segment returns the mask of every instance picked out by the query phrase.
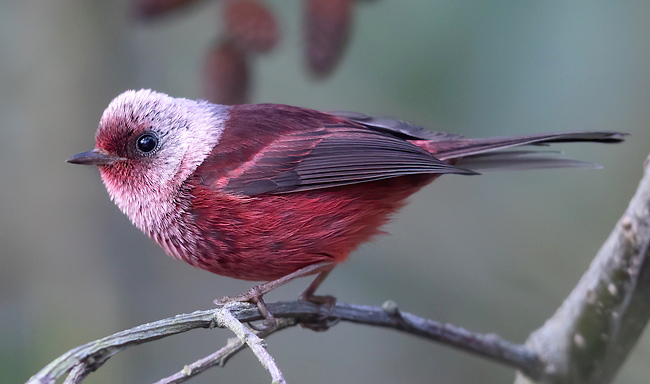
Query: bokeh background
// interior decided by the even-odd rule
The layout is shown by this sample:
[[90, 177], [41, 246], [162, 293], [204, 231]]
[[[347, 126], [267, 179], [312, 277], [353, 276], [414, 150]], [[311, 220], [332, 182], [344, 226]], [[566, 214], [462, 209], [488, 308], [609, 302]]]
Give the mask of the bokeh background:
[[[604, 170], [557, 170], [493, 173], [478, 177], [447, 176], [413, 197], [411, 202], [386, 229], [390, 234], [364, 246], [330, 276], [321, 289], [345, 302], [378, 305], [393, 298], [403, 310], [482, 332], [493, 332], [520, 343], [550, 316], [573, 287], [627, 205], [642, 172], [642, 164], [650, 149], [650, 1], [522, 1], [412, 0], [359, 3], [348, 50], [334, 76], [318, 83], [307, 76], [302, 55], [302, 2], [275, 0], [267, 2], [281, 23], [283, 40], [275, 51], [253, 62], [252, 101], [286, 103], [328, 110], [350, 110], [401, 117], [435, 129], [478, 136], [576, 130], [619, 130], [633, 134], [625, 145], [557, 145], [567, 156], [604, 164]], [[208, 1], [151, 22], [140, 22], [130, 15], [128, 1], [40, 0], [4, 0], [0, 8], [0, 382], [22, 382], [67, 349], [127, 328], [180, 313], [210, 308], [214, 298], [243, 291], [252, 284], [213, 275], [171, 259], [128, 222], [108, 198], [96, 170], [64, 163], [71, 154], [92, 148], [96, 124], [109, 100], [126, 89], [151, 88], [181, 97], [201, 98], [203, 57], [220, 29], [219, 3]], [[324, 334], [296, 328], [270, 337], [269, 349], [291, 383], [432, 383], [512, 382], [512, 369], [396, 332], [342, 323]], [[88, 383], [152, 382], [223, 346], [228, 331], [197, 330], [120, 353], [88, 379]], [[226, 364], [197, 377], [194, 382], [269, 382], [266, 373], [247, 350]], [[620, 373], [618, 383], [648, 383], [650, 335], [643, 337]], [[271, 294], [269, 300], [294, 299], [307, 282], [300, 280]]]

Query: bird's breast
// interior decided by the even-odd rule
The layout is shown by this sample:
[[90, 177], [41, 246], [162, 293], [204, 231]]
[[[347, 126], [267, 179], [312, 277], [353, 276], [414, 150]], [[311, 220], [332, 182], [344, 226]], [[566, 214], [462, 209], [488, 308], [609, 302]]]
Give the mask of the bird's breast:
[[240, 279], [261, 281], [276, 279], [311, 264], [324, 261], [341, 262], [362, 243], [381, 232], [380, 227], [388, 221], [391, 215], [404, 204], [406, 198], [430, 181], [433, 177], [407, 176], [363, 184], [278, 195], [262, 195], [255, 197], [234, 196], [196, 183], [191, 192], [191, 203], [184, 223], [176, 235], [170, 232], [155, 240], [171, 255], [184, 260], [194, 266], [218, 274]]

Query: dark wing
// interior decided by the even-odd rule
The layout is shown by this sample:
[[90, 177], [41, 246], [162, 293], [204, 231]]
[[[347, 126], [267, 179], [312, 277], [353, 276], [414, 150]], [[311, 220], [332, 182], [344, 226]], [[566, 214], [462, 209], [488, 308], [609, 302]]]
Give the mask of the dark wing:
[[329, 112], [335, 116], [343, 118], [368, 127], [375, 130], [382, 131], [391, 135], [408, 140], [432, 140], [436, 141], [457, 140], [465, 137], [461, 135], [449, 133], [432, 131], [415, 124], [388, 117], [380, 116], [371, 116], [356, 112], [344, 111]]
[[300, 131], [280, 136], [259, 152], [253, 163], [248, 165], [242, 172], [230, 178], [225, 188], [230, 192], [251, 196], [268, 193], [278, 194], [333, 187], [372, 181], [413, 174], [476, 174], [474, 172], [442, 162], [426, 151], [401, 138], [379, 131], [343, 123], [325, 125], [319, 129]]

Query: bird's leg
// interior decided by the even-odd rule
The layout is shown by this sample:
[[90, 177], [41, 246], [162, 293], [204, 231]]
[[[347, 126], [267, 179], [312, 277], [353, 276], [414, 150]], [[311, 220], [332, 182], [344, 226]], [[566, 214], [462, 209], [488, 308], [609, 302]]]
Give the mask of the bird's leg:
[[272, 326], [276, 324], [276, 320], [274, 316], [268, 309], [264, 300], [263, 299], [262, 294], [250, 300], [256, 304], [260, 312], [265, 319], [263, 322], [263, 328], [267, 326]]
[[321, 262], [300, 269], [282, 277], [254, 287], [247, 292], [243, 294], [235, 296], [226, 296], [213, 302], [218, 305], [222, 305], [232, 302], [251, 302], [257, 305], [267, 324], [271, 324], [275, 323], [275, 319], [266, 306], [262, 297], [270, 291], [298, 278], [318, 273], [317, 277], [312, 282], [304, 292], [300, 295], [299, 299], [320, 304], [335, 302], [334, 298], [330, 296], [317, 296], [313, 295], [314, 292], [335, 266], [335, 262]]
[[328, 295], [326, 296], [318, 296], [313, 294], [316, 290], [329, 274], [333, 269], [335, 265], [332, 263], [328, 267], [321, 269], [319, 273], [316, 277], [304, 291], [300, 294], [299, 299], [304, 301], [311, 302], [317, 304], [323, 304], [331, 301], [334, 297]]
[[318, 322], [312, 323], [301, 323], [301, 326], [315, 331], [325, 331], [338, 322], [338, 318], [332, 321], [328, 320], [328, 319], [334, 310], [336, 301], [336, 297], [329, 295], [314, 295], [315, 291], [325, 279], [333, 269], [335, 265], [332, 265], [328, 268], [321, 270], [314, 280], [310, 284], [299, 296], [299, 300], [310, 302], [324, 307], [328, 310], [323, 314], [317, 316]]

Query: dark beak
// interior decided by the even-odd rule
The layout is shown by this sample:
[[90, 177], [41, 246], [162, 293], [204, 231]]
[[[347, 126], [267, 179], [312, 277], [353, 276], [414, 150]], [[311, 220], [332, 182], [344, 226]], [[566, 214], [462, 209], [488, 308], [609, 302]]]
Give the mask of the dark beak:
[[108, 154], [98, 149], [93, 149], [93, 150], [84, 152], [77, 154], [66, 160], [69, 163], [89, 165], [109, 165], [125, 159], [120, 157]]

